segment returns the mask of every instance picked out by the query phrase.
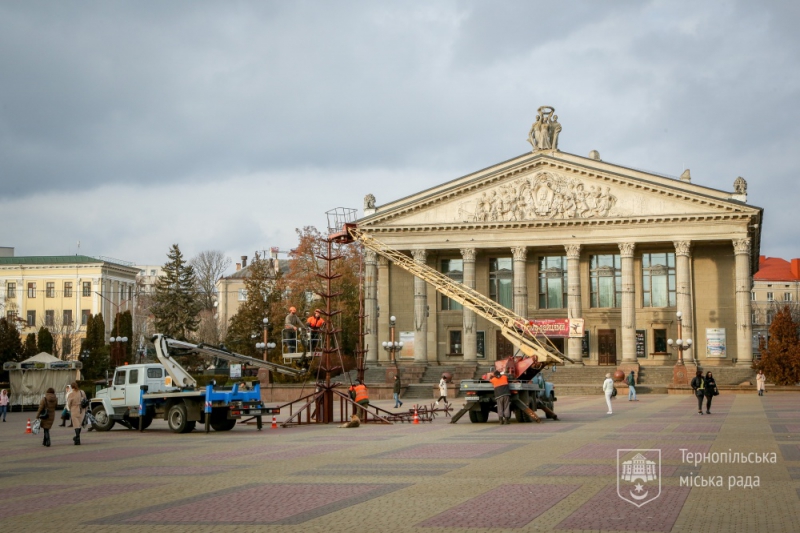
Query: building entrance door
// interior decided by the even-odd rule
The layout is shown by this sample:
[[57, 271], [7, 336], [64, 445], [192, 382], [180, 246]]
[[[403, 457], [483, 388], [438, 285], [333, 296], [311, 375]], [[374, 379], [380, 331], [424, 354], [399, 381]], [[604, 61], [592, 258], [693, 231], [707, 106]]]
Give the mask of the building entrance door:
[[496, 333], [496, 360], [504, 359], [513, 355], [514, 353], [514, 347], [512, 343], [502, 335], [501, 331], [497, 330]]
[[616, 365], [616, 333], [614, 329], [597, 330], [598, 342], [598, 361], [599, 365]]

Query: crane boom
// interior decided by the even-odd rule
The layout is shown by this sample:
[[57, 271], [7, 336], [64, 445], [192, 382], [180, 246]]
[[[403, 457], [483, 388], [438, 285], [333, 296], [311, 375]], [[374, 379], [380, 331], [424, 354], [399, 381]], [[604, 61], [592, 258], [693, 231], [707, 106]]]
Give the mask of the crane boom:
[[266, 368], [272, 371], [293, 376], [302, 375], [306, 371], [258, 359], [233, 352], [229, 352], [200, 344], [195, 344], [170, 338], [158, 333], [152, 339], [156, 351], [157, 357], [177, 386], [184, 388], [195, 388], [197, 384], [195, 379], [173, 358], [172, 353], [174, 352], [180, 355], [195, 354], [205, 357], [222, 359], [230, 362], [250, 365], [257, 368]]
[[354, 224], [345, 224], [345, 230], [354, 239], [359, 241], [367, 248], [391, 261], [396, 265], [433, 286], [437, 291], [479, 315], [500, 328], [501, 334], [526, 355], [530, 357], [536, 357], [541, 364], [550, 361], [564, 363], [563, 356], [553, 344], [544, 336], [544, 342], [536, 336], [528, 320], [473, 289], [455, 281], [427, 265], [418, 263], [408, 256], [396, 250], [361, 230]]

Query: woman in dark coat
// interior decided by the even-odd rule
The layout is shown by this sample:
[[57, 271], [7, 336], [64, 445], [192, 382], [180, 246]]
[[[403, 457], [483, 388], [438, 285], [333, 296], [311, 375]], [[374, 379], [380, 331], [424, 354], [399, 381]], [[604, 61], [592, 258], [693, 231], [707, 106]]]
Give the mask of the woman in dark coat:
[[705, 390], [704, 390], [706, 401], [706, 413], [710, 415], [710, 407], [714, 395], [717, 390], [716, 384], [711, 372], [710, 371], [706, 373], [705, 382]]
[[690, 385], [698, 401], [698, 413], [702, 415], [702, 407], [705, 391], [705, 382], [701, 370], [697, 370], [696, 375], [691, 381]]
[[57, 407], [57, 397], [56, 397], [54, 388], [48, 388], [44, 397], [40, 401], [39, 407], [36, 414], [37, 419], [44, 409], [47, 409], [47, 417], [40, 420], [40, 426], [44, 433], [42, 445], [49, 447], [51, 443], [49, 431], [53, 425], [55, 420], [55, 415]]

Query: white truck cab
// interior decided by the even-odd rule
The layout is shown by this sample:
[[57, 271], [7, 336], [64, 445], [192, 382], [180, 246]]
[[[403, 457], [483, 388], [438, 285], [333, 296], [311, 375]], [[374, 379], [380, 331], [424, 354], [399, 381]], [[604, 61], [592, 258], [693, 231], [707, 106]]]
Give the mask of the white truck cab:
[[168, 384], [171, 380], [162, 364], [153, 363], [121, 366], [116, 369], [110, 386], [97, 392], [92, 401], [92, 410], [97, 421], [98, 429], [110, 429], [116, 420], [126, 420], [131, 411], [138, 411], [140, 395], [142, 385], [147, 385], [148, 392], [166, 392], [174, 389]]

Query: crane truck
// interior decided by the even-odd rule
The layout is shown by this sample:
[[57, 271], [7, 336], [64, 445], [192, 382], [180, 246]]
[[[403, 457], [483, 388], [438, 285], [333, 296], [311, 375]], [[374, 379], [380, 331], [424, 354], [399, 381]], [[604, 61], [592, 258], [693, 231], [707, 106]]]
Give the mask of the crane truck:
[[[498, 327], [501, 333], [522, 355], [513, 355], [507, 359], [495, 362], [495, 368], [504, 370], [509, 377], [513, 410], [519, 422], [540, 421], [535, 412], [538, 408], [543, 410], [548, 418], [558, 419], [552, 407], [556, 399], [552, 384], [545, 381], [540, 371], [549, 364], [564, 363], [563, 356], [548, 338], [537, 331], [533, 322], [517, 314], [473, 289], [455, 281], [444, 274], [424, 264], [416, 262], [406, 254], [394, 249], [360, 229], [355, 223], [345, 222], [333, 237], [341, 243], [358, 241], [366, 248], [384, 257], [396, 265], [433, 286], [435, 290], [474, 312]], [[461, 380], [460, 389], [467, 401], [463, 408], [452, 418], [451, 423], [455, 423], [467, 412], [472, 423], [486, 422], [490, 412], [496, 411], [494, 392], [488, 376], [484, 375], [480, 380]]]
[[159, 363], [134, 364], [117, 367], [112, 380], [108, 387], [98, 391], [91, 401], [90, 407], [95, 420], [93, 427], [99, 431], [110, 431], [117, 422], [130, 429], [145, 430], [157, 417], [166, 420], [171, 431], [178, 433], [188, 433], [195, 429], [197, 422], [204, 423], [207, 432], [212, 428], [216, 431], [230, 431], [242, 417], [256, 417], [258, 429], [262, 428], [262, 416], [279, 414], [279, 408], [265, 406], [262, 401], [259, 383], [255, 381], [250, 391], [236, 382], [232, 387], [219, 387], [213, 382], [205, 387], [198, 387], [197, 382], [176, 360], [175, 356], [192, 354], [214, 359], [266, 369], [287, 375], [302, 375], [304, 371], [201, 344], [194, 344], [170, 338], [157, 333], [152, 339]]

